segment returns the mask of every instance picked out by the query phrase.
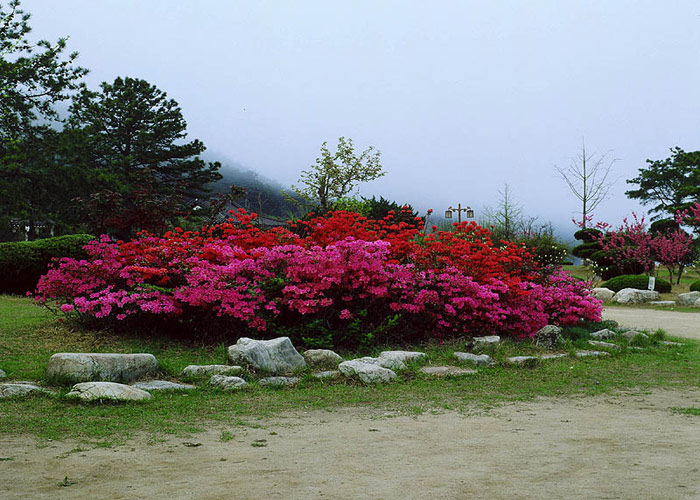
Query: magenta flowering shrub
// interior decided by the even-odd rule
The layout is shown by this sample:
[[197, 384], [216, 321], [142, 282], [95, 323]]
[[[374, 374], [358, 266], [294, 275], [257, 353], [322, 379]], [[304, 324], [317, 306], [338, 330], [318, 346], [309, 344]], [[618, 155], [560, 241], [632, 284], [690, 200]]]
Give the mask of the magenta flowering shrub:
[[[209, 236], [198, 240], [181, 234], [176, 237], [144, 235], [128, 243], [112, 243], [105, 237], [86, 246], [87, 260], [63, 259], [40, 280], [36, 299], [50, 307], [54, 304], [66, 315], [113, 323], [146, 322], [150, 325], [178, 325], [196, 330], [203, 325], [216, 329], [230, 328], [233, 336], [252, 331], [258, 336], [288, 334], [310, 345], [356, 346], [361, 343], [387, 341], [398, 342], [494, 333], [526, 338], [548, 323], [567, 325], [583, 320], [600, 321], [601, 303], [590, 295], [589, 285], [560, 272], [542, 274], [528, 273], [533, 279], [524, 279], [515, 272], [501, 277], [467, 274], [470, 266], [463, 261], [460, 267], [442, 264], [434, 269], [423, 264], [428, 259], [422, 246], [420, 257], [397, 259], [390, 242], [381, 239], [368, 241], [351, 236], [325, 245], [305, 243], [276, 234], [256, 247], [236, 233], [234, 238]], [[480, 242], [478, 257], [482, 262], [489, 258]], [[256, 242], [267, 237], [256, 232]]]

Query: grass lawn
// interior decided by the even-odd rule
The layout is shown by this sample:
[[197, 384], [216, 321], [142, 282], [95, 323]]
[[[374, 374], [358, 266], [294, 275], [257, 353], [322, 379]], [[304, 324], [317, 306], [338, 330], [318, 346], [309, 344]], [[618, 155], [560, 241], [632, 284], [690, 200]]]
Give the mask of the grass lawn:
[[[24, 433], [47, 439], [77, 438], [101, 447], [122, 442], [137, 432], [152, 433], [155, 440], [161, 433], [188, 434], [212, 426], [256, 425], [258, 420], [290, 411], [322, 410], [339, 411], [348, 407], [368, 407], [412, 413], [443, 409], [469, 411], [505, 402], [543, 396], [593, 395], [618, 390], [644, 390], [655, 387], [681, 388], [698, 387], [700, 382], [700, 343], [684, 340], [684, 347], [667, 347], [648, 342], [638, 351], [626, 348], [601, 358], [581, 358], [569, 357], [544, 361], [533, 367], [506, 366], [499, 363], [492, 367], [479, 367], [477, 374], [461, 378], [433, 379], [418, 372], [416, 366], [399, 374], [399, 382], [380, 386], [368, 386], [346, 381], [321, 381], [305, 376], [297, 388], [279, 389], [260, 387], [253, 383], [248, 390], [230, 393], [207, 387], [206, 381], [198, 381], [198, 389], [184, 393], [154, 393], [152, 400], [134, 404], [81, 404], [62, 398], [70, 387], [58, 387], [59, 394], [0, 400], [0, 433]], [[8, 379], [43, 381], [48, 357], [57, 352], [150, 352], [159, 360], [163, 378], [172, 379], [188, 364], [226, 363], [226, 345], [196, 346], [161, 338], [145, 339], [120, 337], [107, 332], [85, 331], [75, 326], [58, 323], [52, 315], [25, 298], [0, 295], [0, 367], [8, 373]], [[432, 365], [459, 364], [452, 356], [453, 350], [465, 350], [465, 341], [446, 344], [433, 343], [409, 348], [426, 351]], [[513, 355], [535, 354], [542, 351], [528, 342], [504, 342], [490, 354], [498, 361]], [[586, 344], [585, 331], [578, 329], [571, 333], [577, 340], [569, 340], [560, 351], [573, 353], [574, 349], [594, 349]], [[341, 353], [347, 360], [355, 357], [354, 353]]]

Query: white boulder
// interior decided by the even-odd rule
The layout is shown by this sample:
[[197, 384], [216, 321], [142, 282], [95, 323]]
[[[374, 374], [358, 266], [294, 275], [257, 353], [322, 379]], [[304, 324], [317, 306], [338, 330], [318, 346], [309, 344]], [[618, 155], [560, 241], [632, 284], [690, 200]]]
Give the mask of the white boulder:
[[303, 356], [308, 366], [312, 368], [333, 368], [337, 367], [339, 363], [343, 361], [342, 357], [333, 351], [326, 349], [311, 349], [304, 352]]
[[248, 385], [246, 381], [240, 377], [233, 376], [219, 375], [213, 375], [210, 379], [209, 384], [215, 387], [225, 390], [235, 390], [244, 388]]
[[700, 299], [700, 291], [691, 291], [693, 292], [683, 293], [678, 295], [676, 302], [677, 305], [682, 306], [695, 306], [697, 301]]
[[159, 380], [150, 380], [148, 381], [144, 381], [131, 383], [130, 386], [146, 391], [159, 391], [182, 390], [191, 390], [196, 388], [194, 385], [177, 383], [169, 381]]
[[604, 302], [610, 301], [615, 296], [615, 292], [607, 288], [602, 287], [600, 288], [596, 288], [592, 289], [594, 297]]
[[306, 367], [305, 359], [296, 350], [288, 337], [282, 337], [270, 340], [256, 340], [244, 337], [238, 340], [236, 344], [227, 348], [230, 361], [235, 364], [249, 365], [257, 370], [272, 374], [281, 374], [292, 373]]
[[202, 377], [217, 375], [229, 375], [240, 374], [244, 369], [240, 366], [223, 365], [215, 364], [213, 365], [189, 365], [182, 370], [181, 376]]
[[340, 372], [347, 377], [356, 378], [365, 383], [385, 383], [390, 382], [396, 378], [396, 373], [389, 369], [381, 367], [378, 364], [365, 362], [360, 359], [341, 362], [338, 367]]
[[13, 382], [11, 383], [0, 383], [0, 399], [19, 396], [23, 396], [37, 392], [48, 393], [52, 392], [44, 388], [28, 382]]
[[47, 378], [73, 382], [95, 381], [128, 382], [139, 379], [158, 370], [158, 363], [155, 357], [151, 354], [144, 353], [132, 354], [104, 353], [56, 353], [49, 359], [47, 367]]
[[65, 397], [79, 399], [87, 402], [104, 400], [123, 401], [134, 401], [147, 400], [152, 397], [150, 393], [132, 386], [111, 382], [87, 382], [76, 384]]
[[625, 288], [616, 293], [612, 300], [614, 302], [622, 304], [641, 304], [659, 300], [659, 291], [641, 290], [630, 288]]
[[454, 356], [460, 361], [465, 362], [470, 362], [476, 365], [481, 365], [486, 366], [494, 364], [494, 360], [488, 355], [484, 354], [479, 355], [471, 353], [459, 352], [454, 352]]

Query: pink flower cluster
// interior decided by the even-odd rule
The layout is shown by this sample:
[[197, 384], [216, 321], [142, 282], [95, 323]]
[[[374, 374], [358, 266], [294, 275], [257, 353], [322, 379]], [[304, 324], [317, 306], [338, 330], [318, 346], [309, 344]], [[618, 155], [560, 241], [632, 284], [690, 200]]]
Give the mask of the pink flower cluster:
[[365, 241], [349, 237], [324, 246], [307, 247], [291, 244], [243, 249], [224, 239], [210, 239], [202, 249], [190, 251], [185, 240], [177, 246], [165, 245], [162, 238], [146, 236], [128, 244], [139, 251], [129, 254], [106, 238], [88, 245], [88, 260], [63, 259], [39, 281], [37, 299], [44, 303], [56, 299], [63, 313], [118, 320], [145, 315], [175, 318], [202, 311], [224, 318], [232, 318], [255, 330], [266, 331], [271, 321], [276, 325], [320, 319], [333, 328], [342, 330], [355, 320], [375, 325], [391, 315], [399, 316], [393, 331], [399, 341], [408, 330], [415, 336], [443, 338], [452, 335], [500, 333], [526, 338], [548, 323], [563, 325], [573, 324], [583, 319], [594, 321], [600, 319], [601, 303], [591, 296], [588, 284], [574, 279], [563, 273], [555, 273], [537, 282], [504, 280], [489, 277], [479, 282], [456, 267], [433, 269], [420, 268], [412, 263], [401, 263], [391, 258], [390, 243], [381, 240]]

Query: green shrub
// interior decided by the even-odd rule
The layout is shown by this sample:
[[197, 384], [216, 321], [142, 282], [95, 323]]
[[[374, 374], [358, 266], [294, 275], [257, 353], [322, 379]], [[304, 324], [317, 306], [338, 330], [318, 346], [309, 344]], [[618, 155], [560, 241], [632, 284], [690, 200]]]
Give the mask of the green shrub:
[[597, 242], [586, 242], [572, 249], [572, 254], [576, 257], [584, 259], [589, 259], [596, 252], [601, 250], [601, 245]]
[[[619, 275], [603, 283], [601, 286], [617, 292], [625, 288], [632, 288], [646, 290], [648, 287], [648, 283], [649, 277], [645, 275]], [[671, 290], [671, 283], [667, 281], [656, 277], [655, 290], [661, 293], [669, 293]]]
[[94, 240], [94, 236], [83, 234], [76, 234], [25, 242], [10, 242], [0, 243], [0, 293], [23, 293], [34, 290], [39, 279], [48, 269], [49, 265], [54, 258], [68, 257], [79, 258], [86, 258], [87, 256], [83, 248], [89, 241]]
[[586, 242], [591, 242], [595, 241], [597, 237], [599, 237], [603, 234], [600, 230], [592, 228], [585, 228], [587, 229], [582, 229], [574, 233], [574, 239]]
[[694, 282], [690, 284], [690, 291], [700, 291], [700, 280], [696, 281], [694, 281]]

